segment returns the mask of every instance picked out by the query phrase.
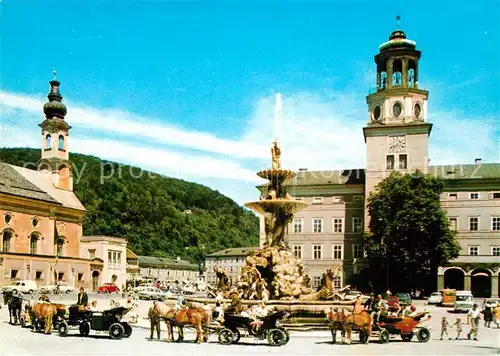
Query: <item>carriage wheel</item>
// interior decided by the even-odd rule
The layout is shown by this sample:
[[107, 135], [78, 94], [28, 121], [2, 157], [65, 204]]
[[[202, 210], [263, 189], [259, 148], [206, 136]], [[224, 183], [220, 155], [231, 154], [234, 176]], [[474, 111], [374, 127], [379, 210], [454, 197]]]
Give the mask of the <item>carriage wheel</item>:
[[88, 336], [90, 333], [90, 326], [88, 322], [84, 321], [85, 322], [81, 322], [79, 326], [79, 331], [81, 336]]
[[130, 337], [132, 333], [132, 328], [128, 323], [124, 322], [120, 324], [123, 326], [123, 327], [125, 331], [124, 336], [126, 338]]
[[361, 330], [359, 333], [359, 339], [361, 343], [366, 344], [368, 343], [369, 337], [368, 332], [364, 330]]
[[403, 335], [401, 335], [402, 340], [406, 342], [410, 342], [411, 341], [413, 337], [413, 333], [409, 334]]
[[123, 326], [119, 323], [113, 323], [109, 328], [109, 335], [111, 339], [120, 339], [124, 336], [125, 332], [125, 330]]
[[236, 343], [240, 340], [241, 336], [241, 335], [238, 329], [236, 328], [230, 330], [234, 333], [232, 334], [234, 334], [232, 343]]
[[390, 336], [388, 331], [384, 328], [380, 328], [379, 335], [379, 339], [381, 343], [388, 343]]
[[232, 343], [234, 339], [234, 335], [233, 331], [227, 328], [223, 328], [223, 329], [219, 331], [218, 337], [219, 341], [222, 345], [228, 345]]
[[272, 346], [281, 346], [287, 343], [287, 339], [286, 335], [284, 331], [280, 329], [271, 329], [268, 333], [267, 337], [268, 343]]
[[282, 345], [286, 345], [289, 341], [290, 339], [290, 335], [288, 331], [284, 329], [279, 329], [282, 330], [285, 334], [285, 338], [286, 336], [285, 343]]
[[430, 337], [430, 330], [427, 328], [421, 328], [417, 333], [417, 338], [419, 342], [425, 342], [429, 341]]
[[61, 322], [58, 327], [58, 332], [59, 336], [64, 337], [66, 337], [68, 334], [68, 324], [65, 322]]

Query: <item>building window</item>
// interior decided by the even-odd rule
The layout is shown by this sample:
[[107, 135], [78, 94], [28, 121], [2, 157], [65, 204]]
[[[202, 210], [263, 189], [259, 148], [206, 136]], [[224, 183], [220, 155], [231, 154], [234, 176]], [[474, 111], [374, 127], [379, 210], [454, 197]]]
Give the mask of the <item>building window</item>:
[[293, 222], [293, 233], [295, 234], [302, 233], [303, 231], [303, 219], [294, 219]]
[[500, 199], [500, 192], [495, 192], [491, 193], [491, 198], [494, 199]]
[[32, 234], [30, 238], [30, 254], [37, 254], [37, 249], [38, 237], [36, 235]]
[[39, 224], [39, 220], [37, 218], [33, 218], [32, 221], [32, 225], [35, 229]]
[[469, 197], [471, 200], [475, 200], [479, 199], [479, 193], [471, 193], [470, 192]]
[[342, 245], [333, 245], [333, 259], [342, 259]]
[[16, 279], [18, 274], [18, 270], [12, 269], [10, 274], [10, 278], [12, 279]]
[[95, 254], [96, 250], [94, 249], [88, 249], [89, 257], [89, 259], [94, 259], [96, 257]]
[[479, 217], [469, 217], [469, 231], [478, 231], [479, 229]]
[[492, 217], [492, 228], [490, 228], [494, 231], [500, 231], [500, 217]]
[[478, 256], [479, 254], [479, 246], [475, 245], [477, 246], [468, 246], [468, 255], [473, 256]]
[[323, 232], [322, 225], [322, 218], [313, 218], [313, 232], [316, 233], [321, 233]]
[[9, 225], [9, 224], [11, 221], [12, 220], [12, 216], [9, 214], [7, 214], [4, 216], [4, 220], [7, 225]]
[[47, 149], [51, 149], [52, 145], [52, 139], [50, 134], [47, 134], [45, 138], [46, 144], [45, 148]]
[[454, 218], [449, 218], [450, 229], [453, 231], [457, 231], [457, 218], [453, 217]]
[[64, 150], [64, 137], [63, 135], [59, 135], [58, 142], [58, 149], [62, 151]]
[[500, 256], [500, 246], [492, 246], [491, 248], [491, 252], [493, 256]]
[[456, 200], [458, 198], [458, 194], [456, 193], [449, 193], [448, 196], [449, 199]]
[[322, 259], [322, 245], [313, 245], [313, 259]]
[[353, 245], [353, 258], [363, 258], [364, 256], [363, 245], [357, 244], [358, 245]]
[[394, 155], [387, 155], [386, 160], [386, 169], [389, 170], [393, 170], [394, 168]]
[[10, 231], [4, 231], [2, 235], [2, 251], [5, 252], [10, 252], [11, 240], [12, 236], [12, 232]]
[[362, 218], [360, 217], [353, 217], [352, 222], [353, 227], [352, 225], [353, 232], [361, 232], [363, 227], [362, 224]]
[[79, 282], [83, 281], [83, 278], [84, 274], [82, 273], [78, 273], [77, 279]]
[[362, 195], [360, 196], [354, 196], [353, 198], [353, 202], [363, 202], [363, 197]]
[[296, 258], [301, 259], [302, 259], [302, 245], [293, 245], [293, 252]]
[[64, 279], [64, 272], [59, 272], [57, 278], [58, 281], [63, 281]]
[[121, 269], [121, 251], [108, 250], [108, 268], [113, 269]]
[[335, 289], [340, 289], [342, 286], [342, 281], [340, 276], [336, 276], [333, 281], [333, 285]]
[[35, 274], [35, 278], [36, 280], [40, 280], [42, 279], [43, 271], [36, 271]]
[[332, 203], [340, 203], [341, 201], [341, 197], [337, 196], [332, 196]]
[[333, 232], [336, 233], [342, 233], [343, 231], [343, 218], [333, 218]]
[[297, 201], [304, 201], [303, 197], [295, 197], [294, 200]]
[[408, 163], [408, 159], [406, 154], [402, 154], [400, 155], [399, 156], [399, 169], [407, 169]]
[[323, 197], [313, 197], [313, 199], [312, 203], [315, 204], [322, 204], [323, 202]]
[[314, 285], [311, 287], [316, 288], [320, 287], [322, 281], [322, 277], [320, 276], [314, 276], [313, 279], [312, 284]]
[[62, 256], [64, 255], [63, 252], [64, 239], [62, 238], [56, 238], [55, 245], [55, 252], [56, 256]]

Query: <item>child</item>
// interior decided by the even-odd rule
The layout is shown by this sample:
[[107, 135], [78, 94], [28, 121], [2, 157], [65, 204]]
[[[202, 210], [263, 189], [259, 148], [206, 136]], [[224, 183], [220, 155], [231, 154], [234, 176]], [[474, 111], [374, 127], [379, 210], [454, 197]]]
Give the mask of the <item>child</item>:
[[459, 340], [461, 332], [462, 332], [462, 323], [460, 318], [457, 318], [455, 324], [454, 322], [454, 326], [456, 326], [456, 331], [457, 333], [456, 340]]
[[445, 333], [449, 340], [451, 340], [451, 337], [449, 337], [447, 330], [448, 327], [451, 327], [451, 325], [449, 325], [446, 317], [444, 317], [442, 318], [441, 327], [441, 335], [440, 340], [443, 340], [443, 336]]

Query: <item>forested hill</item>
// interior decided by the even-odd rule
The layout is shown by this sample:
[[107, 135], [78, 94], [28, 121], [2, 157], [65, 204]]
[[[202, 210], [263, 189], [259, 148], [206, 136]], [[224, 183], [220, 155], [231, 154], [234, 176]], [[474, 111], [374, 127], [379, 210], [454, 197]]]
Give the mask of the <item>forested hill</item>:
[[[74, 191], [88, 212], [84, 224], [84, 235], [104, 235], [128, 238], [129, 246], [136, 254], [175, 258], [179, 256], [195, 262], [199, 261], [203, 245], [207, 254], [224, 248], [258, 245], [259, 220], [253, 213], [245, 210], [229, 198], [202, 185], [147, 172], [128, 166], [102, 160], [96, 157], [78, 154], [70, 154], [70, 160], [73, 165]], [[0, 161], [21, 166], [27, 163], [35, 163], [40, 159], [40, 149], [17, 148], [11, 149], [0, 148]], [[190, 210], [192, 214], [186, 214], [185, 210]], [[33, 164], [27, 168], [35, 168]]]

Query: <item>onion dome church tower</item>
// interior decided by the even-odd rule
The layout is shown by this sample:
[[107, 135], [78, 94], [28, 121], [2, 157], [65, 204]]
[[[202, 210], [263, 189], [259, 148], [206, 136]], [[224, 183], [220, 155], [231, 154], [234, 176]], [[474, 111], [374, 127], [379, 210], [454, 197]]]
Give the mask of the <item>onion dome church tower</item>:
[[65, 105], [62, 101], [63, 97], [60, 93], [59, 88], [61, 83], [56, 79], [56, 73], [54, 70], [54, 79], [50, 82], [50, 91], [48, 95], [48, 102], [45, 103], [43, 108], [45, 116], [45, 120], [39, 125], [41, 129], [42, 139], [41, 159], [38, 164], [39, 170], [44, 171], [51, 176], [51, 179], [55, 186], [61, 189], [72, 191], [73, 187], [71, 165], [69, 161], [68, 139], [70, 127], [65, 120], [65, 116], [67, 113], [67, 109]]
[[[419, 87], [419, 62], [422, 52], [416, 49], [416, 42], [408, 39], [404, 31], [399, 28], [399, 15], [397, 18], [398, 28], [390, 34], [388, 41], [383, 43], [379, 46], [379, 52], [374, 57], [377, 71], [376, 84], [376, 89], [366, 97], [368, 108], [368, 121], [363, 130], [367, 151], [365, 197], [367, 197], [373, 188], [393, 171], [397, 170], [404, 173], [419, 170], [427, 173], [429, 159], [428, 150], [428, 139], [433, 125], [427, 122], [427, 101], [429, 92]], [[365, 212], [365, 227], [368, 227], [368, 217]]]

